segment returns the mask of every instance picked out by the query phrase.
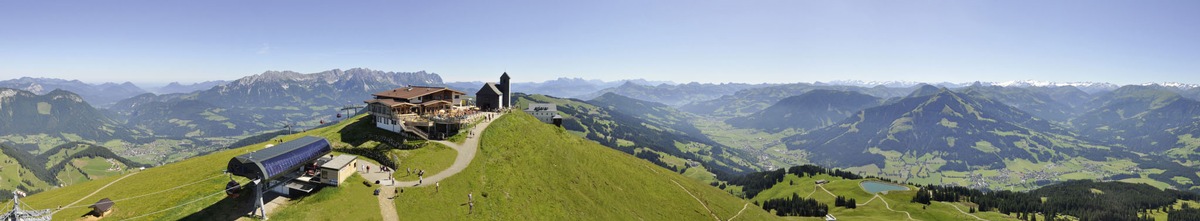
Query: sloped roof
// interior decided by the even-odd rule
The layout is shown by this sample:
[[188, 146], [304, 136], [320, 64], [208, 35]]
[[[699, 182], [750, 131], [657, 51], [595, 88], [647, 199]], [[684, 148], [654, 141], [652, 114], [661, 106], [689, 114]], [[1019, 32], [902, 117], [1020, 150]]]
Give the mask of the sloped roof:
[[412, 86], [408, 87], [398, 88], [394, 89], [375, 93], [373, 96], [380, 97], [384, 97], [406, 99], [414, 99], [426, 95], [444, 91], [450, 91], [456, 94], [465, 94], [465, 93], [443, 87]]
[[399, 102], [392, 99], [371, 99], [369, 100], [365, 100], [364, 103], [380, 103], [386, 106], [393, 107], [405, 105], [413, 106], [417, 106], [414, 104], [406, 102]]
[[533, 112], [537, 112], [546, 111], [555, 112], [557, 111], [556, 104], [550, 103], [530, 103], [525, 111]]
[[99, 211], [107, 211], [111, 209], [111, 208], [114, 204], [114, 202], [108, 198], [103, 198], [91, 206], [89, 206], [89, 207]]
[[430, 106], [440, 104], [450, 104], [451, 102], [443, 100], [433, 100], [431, 101], [427, 101], [421, 104], [423, 106]]
[[489, 91], [497, 95], [498, 95], [502, 94], [500, 90], [496, 87], [496, 83], [492, 82], [487, 82], [480, 90], [480, 91], [476, 93], [479, 94], [486, 91]]

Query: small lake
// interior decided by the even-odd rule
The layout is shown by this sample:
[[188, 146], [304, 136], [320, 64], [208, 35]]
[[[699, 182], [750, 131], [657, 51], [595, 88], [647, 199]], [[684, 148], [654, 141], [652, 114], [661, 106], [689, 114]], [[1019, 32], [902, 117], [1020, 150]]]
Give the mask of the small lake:
[[863, 189], [872, 194], [889, 191], [898, 191], [909, 190], [909, 187], [894, 184], [872, 181], [864, 181], [859, 184]]

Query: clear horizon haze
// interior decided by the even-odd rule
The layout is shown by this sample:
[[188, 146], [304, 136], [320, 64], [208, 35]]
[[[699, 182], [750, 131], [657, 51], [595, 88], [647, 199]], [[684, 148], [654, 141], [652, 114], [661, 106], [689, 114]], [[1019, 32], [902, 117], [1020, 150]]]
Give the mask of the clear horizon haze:
[[507, 70], [517, 82], [538, 82], [562, 77], [609, 80], [630, 79], [683, 82], [789, 83], [839, 80], [949, 82], [1032, 80], [1064, 82], [1107, 82], [1126, 85], [1150, 82], [1200, 83], [1200, 1], [1071, 1], [514, 1], [335, 1], [159, 1], [1, 2], [0, 11], [0, 80], [27, 77], [76, 79], [91, 83], [130, 81], [142, 85], [236, 79], [270, 70], [286, 70], [307, 73], [359, 67], [394, 72], [426, 71], [440, 74], [445, 81], [490, 81]]

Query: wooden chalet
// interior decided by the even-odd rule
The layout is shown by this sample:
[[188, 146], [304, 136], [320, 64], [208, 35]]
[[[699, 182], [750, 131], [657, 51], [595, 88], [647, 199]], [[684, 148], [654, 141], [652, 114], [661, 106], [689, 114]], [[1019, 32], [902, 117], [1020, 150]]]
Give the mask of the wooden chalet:
[[461, 123], [453, 119], [470, 110], [464, 99], [465, 93], [444, 87], [409, 86], [380, 92], [373, 94], [374, 98], [366, 101], [368, 111], [373, 118], [377, 127], [383, 129], [398, 133], [408, 131], [421, 138], [428, 139], [428, 133], [433, 130], [448, 131], [452, 128], [448, 125]]

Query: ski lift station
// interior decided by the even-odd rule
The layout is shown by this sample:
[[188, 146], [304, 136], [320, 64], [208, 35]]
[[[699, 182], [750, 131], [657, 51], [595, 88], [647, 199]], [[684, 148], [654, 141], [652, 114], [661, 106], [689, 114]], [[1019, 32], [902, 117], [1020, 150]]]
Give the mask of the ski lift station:
[[[263, 192], [270, 191], [286, 196], [291, 196], [295, 193], [310, 193], [320, 185], [338, 186], [356, 170], [352, 165], [358, 161], [354, 155], [345, 155], [334, 157], [330, 154], [332, 150], [330, 142], [323, 138], [308, 136], [298, 139], [282, 143], [232, 158], [228, 163], [227, 170], [230, 174], [247, 178], [253, 182], [257, 206], [261, 209], [263, 205]], [[228, 194], [232, 196], [241, 188], [232, 181], [226, 188]]]

